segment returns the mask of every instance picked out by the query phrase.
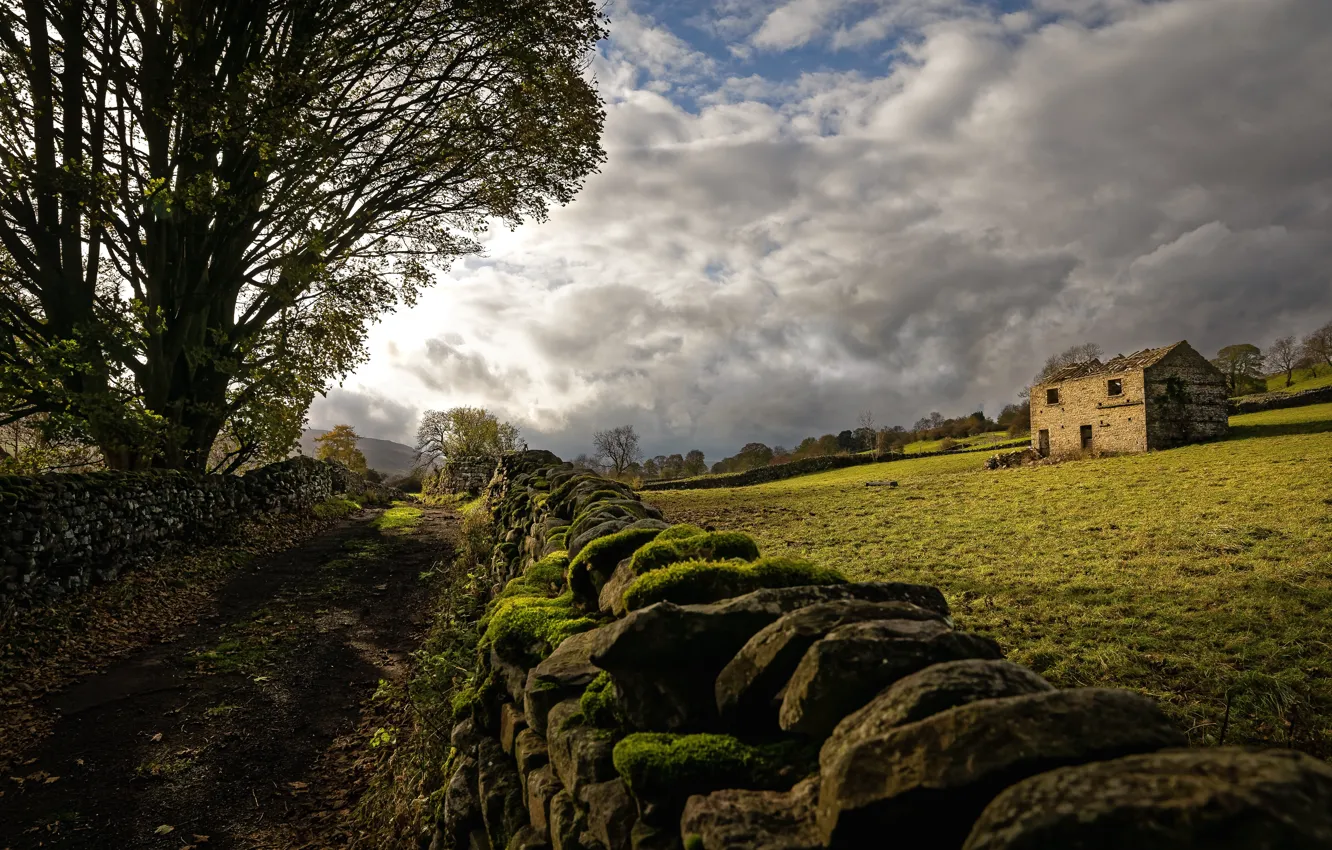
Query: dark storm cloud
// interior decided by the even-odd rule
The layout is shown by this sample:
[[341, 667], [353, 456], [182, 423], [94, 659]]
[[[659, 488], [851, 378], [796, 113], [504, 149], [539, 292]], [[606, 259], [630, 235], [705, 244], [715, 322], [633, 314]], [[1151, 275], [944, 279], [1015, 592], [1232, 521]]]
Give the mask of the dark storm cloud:
[[[746, 48], [776, 53], [792, 45], [853, 45], [888, 25], [913, 27], [889, 76], [820, 72], [783, 82], [710, 73], [682, 41], [618, 3], [620, 26], [595, 70], [609, 103], [605, 142], [610, 158], [573, 203], [542, 224], [493, 241], [490, 261], [462, 275], [468, 300], [452, 305], [472, 347], [432, 330], [411, 371], [433, 395], [428, 407], [457, 392], [502, 408], [558, 451], [589, 451], [592, 430], [627, 422], [638, 427], [651, 454], [701, 447], [714, 459], [753, 439], [785, 444], [854, 425], [859, 411], [872, 408], [879, 423], [909, 424], [926, 412], [998, 411], [1051, 352], [1090, 339], [1114, 354], [1186, 339], [1205, 354], [1241, 340], [1265, 346], [1277, 335], [1304, 332], [1332, 316], [1332, 4], [1324, 0], [1038, 0], [1029, 14], [996, 16], [978, 4], [925, 0], [899, 3], [727, 0], [711, 27]], [[690, 112], [658, 93], [711, 82]]]

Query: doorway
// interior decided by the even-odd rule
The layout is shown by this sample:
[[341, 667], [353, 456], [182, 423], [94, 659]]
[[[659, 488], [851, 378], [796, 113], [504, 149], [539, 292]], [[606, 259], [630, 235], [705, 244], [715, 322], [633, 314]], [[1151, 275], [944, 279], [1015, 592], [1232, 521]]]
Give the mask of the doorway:
[[1050, 435], [1048, 429], [1040, 429], [1038, 432], [1038, 453], [1043, 457], [1048, 457], [1050, 453]]
[[1093, 427], [1090, 425], [1081, 425], [1080, 432], [1081, 448], [1085, 451], [1090, 451], [1093, 447]]

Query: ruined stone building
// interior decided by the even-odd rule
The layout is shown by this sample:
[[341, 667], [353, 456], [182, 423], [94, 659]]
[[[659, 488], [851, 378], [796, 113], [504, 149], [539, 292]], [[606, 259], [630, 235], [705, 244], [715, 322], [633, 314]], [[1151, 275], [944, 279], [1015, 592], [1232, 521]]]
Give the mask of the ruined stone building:
[[1223, 374], [1184, 341], [1169, 346], [1118, 356], [1103, 364], [1098, 360], [1067, 366], [1030, 388], [1032, 447], [1045, 456], [1083, 452], [1139, 452], [1220, 437], [1228, 430], [1227, 386]]

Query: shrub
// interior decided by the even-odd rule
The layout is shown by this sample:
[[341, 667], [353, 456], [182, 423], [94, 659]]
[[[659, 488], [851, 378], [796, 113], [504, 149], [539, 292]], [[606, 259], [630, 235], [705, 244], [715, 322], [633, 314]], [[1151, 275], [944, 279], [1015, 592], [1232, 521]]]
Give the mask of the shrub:
[[668, 797], [682, 800], [692, 794], [704, 794], [725, 788], [764, 789], [788, 788], [813, 766], [813, 746], [804, 742], [782, 742], [756, 745], [746, 743], [732, 736], [715, 734], [634, 733], [622, 739], [613, 750], [614, 767], [639, 799]]
[[747, 535], [737, 532], [704, 532], [682, 537], [677, 537], [655, 540], [634, 553], [631, 567], [640, 575], [683, 561], [692, 560], [716, 561], [734, 559], [749, 561], [757, 559], [760, 553], [756, 543]]
[[782, 557], [770, 557], [750, 563], [739, 560], [716, 562], [694, 560], [682, 562], [639, 576], [624, 593], [623, 600], [627, 610], [634, 610], [661, 601], [668, 601], [678, 604], [702, 604], [742, 595], [761, 589], [770, 588], [844, 583], [846, 579], [836, 570], [820, 567], [804, 560]]
[[939, 448], [942, 451], [950, 451], [958, 447], [958, 442], [951, 438], [945, 438], [940, 441]]

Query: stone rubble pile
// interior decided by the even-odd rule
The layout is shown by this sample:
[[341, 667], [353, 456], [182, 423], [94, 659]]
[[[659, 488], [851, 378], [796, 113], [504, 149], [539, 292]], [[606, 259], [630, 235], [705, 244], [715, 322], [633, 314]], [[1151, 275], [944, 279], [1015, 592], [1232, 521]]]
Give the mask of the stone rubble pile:
[[546, 452], [526, 452], [503, 459], [486, 495], [498, 536], [490, 571], [496, 594], [483, 621], [475, 690], [452, 734], [452, 771], [429, 847], [579, 850], [899, 847], [980, 850], [1031, 848], [1332, 848], [1332, 767], [1297, 752], [1185, 748], [1185, 737], [1152, 700], [1124, 690], [1057, 689], [1034, 672], [1004, 660], [994, 640], [955, 629], [944, 595], [934, 587], [892, 582], [853, 583], [799, 562], [762, 558], [745, 536], [670, 525], [626, 486], [568, 467]]

